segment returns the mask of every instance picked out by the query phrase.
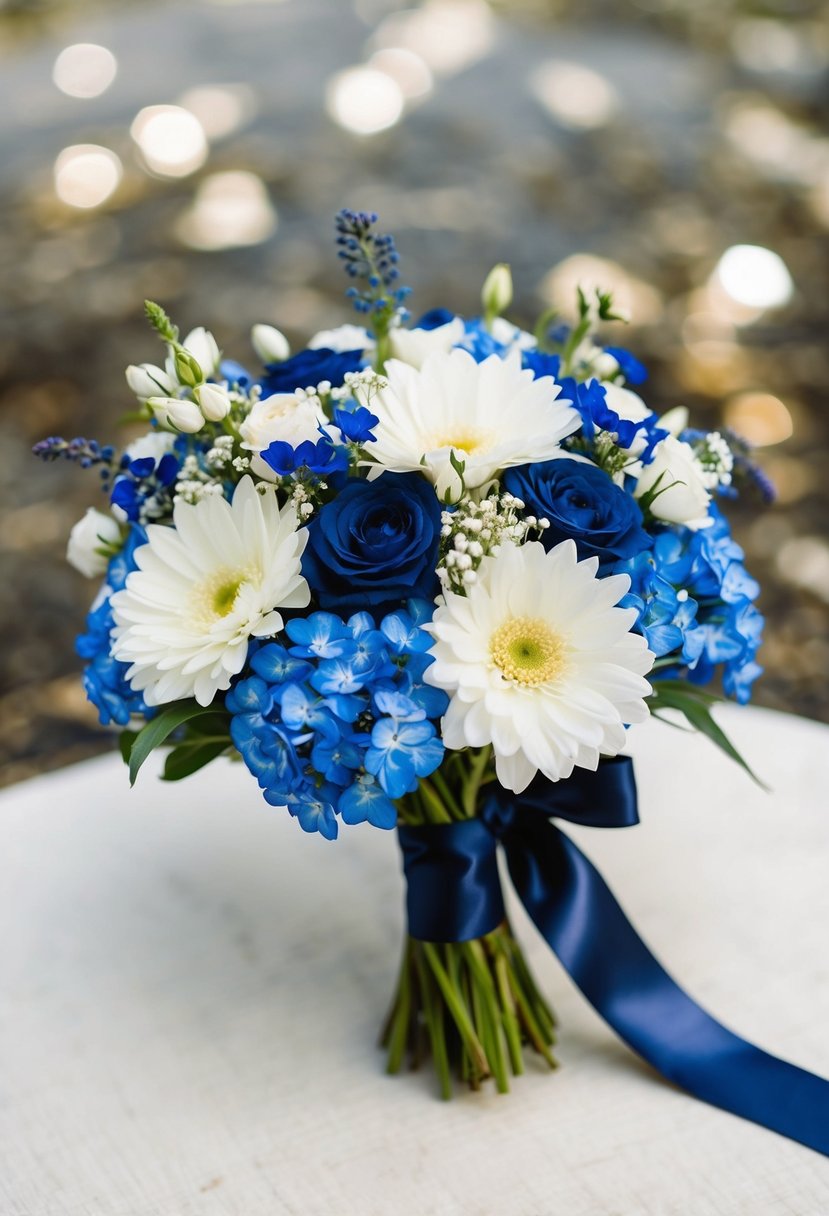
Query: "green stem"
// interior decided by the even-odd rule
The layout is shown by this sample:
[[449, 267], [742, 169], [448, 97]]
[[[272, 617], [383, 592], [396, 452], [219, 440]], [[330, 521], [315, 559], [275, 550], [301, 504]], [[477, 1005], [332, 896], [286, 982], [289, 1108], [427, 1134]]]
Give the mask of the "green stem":
[[428, 962], [450, 1012], [475, 1066], [485, 1075], [489, 1071], [487, 1055], [474, 1027], [460, 989], [453, 986], [443, 965], [436, 945], [424, 942], [422, 946], [423, 955]]
[[446, 808], [449, 812], [452, 819], [462, 819], [466, 817], [459, 803], [450, 789], [448, 785], [438, 769], [431, 774], [429, 780], [434, 786], [443, 800]]
[[423, 998], [424, 1013], [429, 1033], [433, 1059], [440, 1083], [441, 1095], [444, 1100], [449, 1100], [452, 1095], [451, 1077], [446, 1046], [443, 1009], [434, 985], [434, 979], [427, 969], [424, 954], [417, 952], [416, 959]]

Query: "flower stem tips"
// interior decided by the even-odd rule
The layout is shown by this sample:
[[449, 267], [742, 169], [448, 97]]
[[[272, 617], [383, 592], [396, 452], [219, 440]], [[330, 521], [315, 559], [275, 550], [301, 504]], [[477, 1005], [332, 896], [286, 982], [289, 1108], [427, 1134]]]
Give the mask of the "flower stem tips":
[[429, 1052], [437, 1074], [442, 1099], [452, 1098], [452, 1074], [475, 1091], [491, 1077], [499, 1093], [509, 1092], [509, 1075], [518, 1076], [524, 1072], [523, 1049], [529, 1045], [553, 1068], [558, 1066], [551, 1049], [555, 1041], [555, 1016], [539, 989], [507, 921], [483, 938], [459, 943], [438, 944], [406, 939], [397, 986], [381, 1040], [388, 1053], [387, 1072], [398, 1073], [407, 1055], [413, 1067]]

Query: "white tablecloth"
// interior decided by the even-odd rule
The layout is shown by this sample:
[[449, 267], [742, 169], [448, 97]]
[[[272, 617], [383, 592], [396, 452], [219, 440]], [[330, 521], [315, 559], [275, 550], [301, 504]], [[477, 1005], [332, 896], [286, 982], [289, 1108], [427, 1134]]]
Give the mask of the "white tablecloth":
[[[686, 1096], [660, 1080], [619, 1042], [580, 996], [519, 909], [513, 913], [535, 969], [561, 1016], [560, 1071], [551, 1077], [532, 1064], [508, 1096], [460, 1092], [451, 1104], [440, 1104], [428, 1073], [387, 1078], [375, 1036], [393, 985], [402, 930], [402, 887], [395, 835], [364, 827], [344, 829], [337, 844], [306, 836], [288, 816], [266, 807], [245, 771], [222, 761], [181, 785], [164, 785], [146, 770], [131, 793], [119, 758], [107, 757], [12, 788], [0, 798], [2, 979], [0, 1026], [0, 1210], [4, 1216], [714, 1216], [829, 1213], [829, 1159]], [[765, 711], [730, 709], [720, 718], [775, 792], [765, 795], [707, 742], [654, 722], [632, 732], [644, 824], [625, 832], [571, 830], [604, 873], [641, 932], [677, 978], [720, 1019], [756, 1043], [829, 1077], [829, 727]]]

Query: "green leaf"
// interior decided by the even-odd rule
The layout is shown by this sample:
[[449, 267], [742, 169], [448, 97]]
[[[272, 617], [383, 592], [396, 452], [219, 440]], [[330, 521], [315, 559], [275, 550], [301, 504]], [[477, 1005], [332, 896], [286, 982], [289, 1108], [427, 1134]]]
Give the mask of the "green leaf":
[[121, 756], [125, 763], [129, 763], [130, 755], [133, 745], [140, 732], [128, 729], [124, 729], [119, 736], [119, 748]]
[[166, 740], [173, 731], [190, 720], [216, 711], [208, 707], [203, 707], [194, 700], [188, 700], [174, 703], [144, 726], [133, 742], [129, 754], [130, 785], [134, 784], [139, 770], [152, 751]]
[[669, 708], [679, 711], [693, 728], [705, 735], [733, 760], [738, 763], [759, 787], [768, 792], [769, 788], [754, 772], [712, 716], [710, 706], [723, 700], [714, 694], [677, 680], [654, 681], [654, 691], [650, 701], [652, 713], [656, 716], [662, 718], [660, 711]]
[[167, 756], [162, 776], [164, 781], [178, 781], [190, 775], [220, 756], [231, 744], [230, 738], [210, 741], [195, 739], [176, 746]]

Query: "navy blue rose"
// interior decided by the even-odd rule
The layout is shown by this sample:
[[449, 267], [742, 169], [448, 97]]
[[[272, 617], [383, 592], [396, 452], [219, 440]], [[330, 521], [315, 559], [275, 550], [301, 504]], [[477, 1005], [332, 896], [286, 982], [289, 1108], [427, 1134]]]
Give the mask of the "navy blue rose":
[[602, 562], [632, 558], [652, 545], [652, 538], [644, 531], [642, 514], [634, 499], [614, 483], [606, 472], [593, 464], [566, 458], [508, 469], [503, 476], [504, 487], [511, 493], [523, 500], [529, 513], [549, 520], [550, 526], [542, 535], [547, 549], [565, 539], [574, 539], [580, 557], [598, 556]]
[[374, 481], [351, 479], [335, 499], [326, 504], [309, 526], [309, 538], [301, 569], [324, 609], [336, 611], [369, 607], [375, 611], [411, 598], [432, 598], [437, 589], [436, 565], [441, 524], [441, 508], [432, 486], [418, 473], [384, 473]]
[[363, 364], [363, 350], [333, 351], [327, 348], [303, 350], [285, 361], [267, 365], [261, 382], [267, 393], [274, 394], [317, 385], [326, 379], [336, 388], [344, 383], [346, 373], [360, 370]]

